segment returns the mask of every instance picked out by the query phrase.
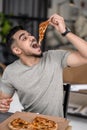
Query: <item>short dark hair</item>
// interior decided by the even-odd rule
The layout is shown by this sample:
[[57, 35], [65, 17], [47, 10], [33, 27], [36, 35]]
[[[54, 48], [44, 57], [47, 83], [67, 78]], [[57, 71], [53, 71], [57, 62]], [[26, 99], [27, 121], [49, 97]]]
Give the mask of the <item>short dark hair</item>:
[[12, 38], [15, 33], [20, 30], [26, 30], [22, 27], [24, 26], [16, 26], [12, 28], [7, 35], [6, 40], [6, 44], [8, 51], [12, 52], [11, 47], [11, 46], [13, 43], [14, 39]]

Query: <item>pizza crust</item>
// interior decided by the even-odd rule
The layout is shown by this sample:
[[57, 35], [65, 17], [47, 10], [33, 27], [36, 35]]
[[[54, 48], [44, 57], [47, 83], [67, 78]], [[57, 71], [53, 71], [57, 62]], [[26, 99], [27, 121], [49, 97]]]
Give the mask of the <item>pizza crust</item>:
[[41, 117], [36, 117], [33, 121], [32, 123], [34, 127], [39, 129], [40, 130], [57, 130], [58, 128], [58, 124], [54, 121]]
[[10, 122], [9, 122], [8, 126], [10, 129], [11, 130], [31, 130], [31, 123], [28, 122], [20, 118], [16, 118], [18, 119], [15, 119]]
[[47, 119], [48, 118], [45, 118], [37, 116], [37, 117], [34, 118], [32, 122], [29, 122], [24, 120], [20, 118], [14, 119], [10, 122], [9, 122], [8, 126], [10, 129], [11, 130], [58, 130], [58, 123], [55, 122], [55, 121]]

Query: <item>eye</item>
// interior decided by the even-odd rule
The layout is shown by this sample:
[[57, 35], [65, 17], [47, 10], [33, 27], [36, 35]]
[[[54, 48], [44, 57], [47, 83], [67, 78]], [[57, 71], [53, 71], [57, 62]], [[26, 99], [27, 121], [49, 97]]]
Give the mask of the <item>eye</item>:
[[27, 40], [27, 36], [24, 36], [20, 39], [23, 41]]

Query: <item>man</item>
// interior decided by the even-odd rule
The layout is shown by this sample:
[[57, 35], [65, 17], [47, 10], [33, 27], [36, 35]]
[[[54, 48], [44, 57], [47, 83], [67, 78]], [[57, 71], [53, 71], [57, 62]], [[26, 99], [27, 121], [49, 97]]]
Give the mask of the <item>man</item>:
[[31, 36], [31, 34], [21, 28], [15, 27], [17, 28], [12, 29], [8, 36], [7, 40], [7, 44], [13, 53], [19, 57], [20, 58], [13, 63], [7, 66], [2, 77], [2, 81], [0, 87], [0, 110], [1, 112], [5, 112], [9, 110], [10, 104], [12, 100], [12, 97], [15, 91], [17, 91], [19, 98], [20, 101], [24, 108], [24, 111], [29, 112], [27, 111], [48, 115], [59, 116], [63, 116], [63, 83], [62, 74], [63, 68], [67, 66], [72, 67], [81, 65], [87, 63], [87, 42], [75, 35], [69, 30], [66, 27], [64, 20], [60, 15], [54, 14], [49, 19], [51, 25], [55, 27], [57, 31], [58, 31], [64, 36], [75, 46], [78, 51], [74, 52], [70, 52], [65, 50], [51, 50], [42, 54], [40, 47], [36, 40], [34, 36]]

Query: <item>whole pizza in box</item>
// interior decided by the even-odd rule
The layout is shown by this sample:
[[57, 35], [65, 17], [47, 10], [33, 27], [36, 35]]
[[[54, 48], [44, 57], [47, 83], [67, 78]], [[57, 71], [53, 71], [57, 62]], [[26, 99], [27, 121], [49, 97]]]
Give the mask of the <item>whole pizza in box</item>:
[[0, 124], [0, 130], [66, 130], [67, 126], [68, 128], [69, 122], [67, 119], [60, 117], [51, 116], [34, 113], [28, 112], [16, 112], [7, 119], [1, 123]]
[[32, 122], [29, 122], [24, 120], [20, 118], [17, 118], [11, 121], [8, 125], [8, 127], [12, 130], [58, 130], [58, 124], [54, 121], [50, 120], [46, 118], [40, 117], [39, 118], [38, 116], [34, 118]]

